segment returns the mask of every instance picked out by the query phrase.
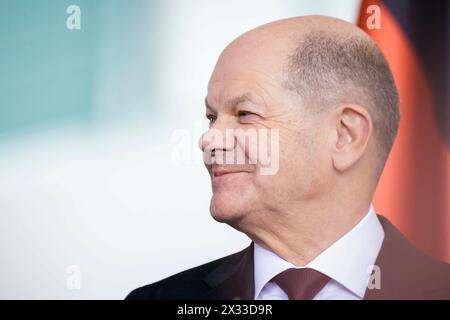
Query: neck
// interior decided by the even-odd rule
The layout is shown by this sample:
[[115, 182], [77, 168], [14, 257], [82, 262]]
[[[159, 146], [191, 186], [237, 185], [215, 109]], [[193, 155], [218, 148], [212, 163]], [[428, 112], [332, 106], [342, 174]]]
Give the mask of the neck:
[[273, 252], [285, 260], [297, 266], [303, 266], [307, 264], [311, 261], [354, 227], [366, 214], [370, 205], [370, 201], [356, 206], [354, 203], [350, 206], [345, 206], [344, 203], [336, 203], [327, 206], [322, 203], [309, 203], [297, 206], [293, 209], [274, 212], [260, 212], [256, 215], [257, 221], [242, 222], [237, 229], [245, 233], [255, 242], [261, 246]]

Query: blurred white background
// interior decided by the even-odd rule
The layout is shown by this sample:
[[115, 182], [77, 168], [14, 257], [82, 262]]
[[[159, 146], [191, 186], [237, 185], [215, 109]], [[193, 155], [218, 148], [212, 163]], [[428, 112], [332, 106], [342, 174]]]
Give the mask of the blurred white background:
[[[215, 222], [209, 215], [210, 184], [207, 172], [199, 162], [200, 152], [196, 149], [195, 125], [204, 117], [203, 101], [209, 76], [221, 51], [233, 38], [250, 29], [273, 20], [307, 14], [329, 15], [355, 22], [359, 8], [359, 0], [272, 0], [220, 1], [194, 0], [150, 1], [138, 0], [123, 2], [111, 0], [98, 2], [95, 8], [84, 1], [71, 1], [56, 5], [57, 1], [43, 1], [42, 6], [55, 9], [56, 21], [64, 29], [66, 16], [65, 8], [72, 3], [79, 4], [82, 14], [82, 29], [75, 31], [82, 35], [95, 31], [95, 37], [88, 42], [89, 57], [79, 60], [89, 66], [87, 75], [89, 95], [79, 105], [89, 104], [89, 119], [74, 116], [38, 121], [5, 129], [0, 134], [0, 298], [63, 299], [122, 299], [133, 289], [186, 269], [240, 250], [249, 244], [249, 239], [226, 225]], [[192, 149], [198, 163], [177, 165], [172, 158], [174, 142], [171, 136], [175, 129], [185, 129], [193, 134]], [[15, 119], [9, 112], [14, 109], [18, 117], [30, 111], [20, 109], [17, 90], [8, 102], [0, 95], [0, 115], [11, 117], [6, 124], [11, 124]], [[68, 288], [70, 266], [78, 266], [80, 273], [80, 289]], [[56, 106], [64, 105], [87, 91], [70, 89], [68, 95], [58, 96]], [[9, 10], [17, 4], [6, 0], [2, 5], [3, 24], [14, 22]], [[8, 66], [0, 65], [0, 77], [7, 77], [1, 71], [21, 63], [17, 51], [11, 54]], [[26, 69], [24, 78], [16, 80], [26, 89], [20, 94], [27, 95], [27, 76], [32, 77], [32, 69]], [[50, 92], [59, 90], [52, 81], [38, 75]], [[32, 110], [38, 112], [45, 104], [31, 103]], [[21, 38], [17, 35], [9, 44], [16, 46]], [[85, 67], [74, 64], [74, 71]], [[2, 35], [16, 31], [5, 29]], [[14, 81], [4, 78], [4, 83]]]

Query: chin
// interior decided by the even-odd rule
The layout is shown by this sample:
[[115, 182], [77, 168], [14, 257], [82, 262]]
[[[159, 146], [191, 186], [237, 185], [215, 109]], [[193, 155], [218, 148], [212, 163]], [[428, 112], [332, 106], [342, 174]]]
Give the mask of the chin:
[[245, 217], [248, 210], [245, 205], [242, 196], [236, 196], [234, 197], [230, 195], [219, 195], [213, 194], [210, 205], [210, 211], [212, 216], [216, 221], [233, 225], [237, 224], [241, 219]]

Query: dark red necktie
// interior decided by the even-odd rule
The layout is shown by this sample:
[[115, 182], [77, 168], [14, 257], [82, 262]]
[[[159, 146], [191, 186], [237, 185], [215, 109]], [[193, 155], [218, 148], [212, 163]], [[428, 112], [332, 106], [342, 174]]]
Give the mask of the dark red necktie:
[[312, 300], [319, 291], [326, 285], [330, 278], [320, 272], [310, 268], [299, 269], [291, 268], [282, 272], [273, 278], [272, 281], [276, 283], [288, 296], [290, 300]]

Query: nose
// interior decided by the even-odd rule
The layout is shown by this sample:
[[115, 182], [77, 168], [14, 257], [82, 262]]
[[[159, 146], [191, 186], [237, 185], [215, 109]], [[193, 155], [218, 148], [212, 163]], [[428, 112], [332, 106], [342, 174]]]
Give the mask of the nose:
[[199, 148], [204, 152], [213, 152], [220, 151], [224, 152], [231, 151], [235, 148], [236, 143], [234, 133], [232, 128], [224, 128], [220, 129], [216, 127], [212, 127], [207, 131], [203, 134], [201, 136], [199, 140]]
[[236, 138], [234, 132], [234, 124], [230, 118], [225, 115], [222, 117], [218, 117], [208, 130], [200, 137], [199, 142], [199, 146], [202, 151], [207, 158], [222, 155], [234, 150], [236, 147]]

